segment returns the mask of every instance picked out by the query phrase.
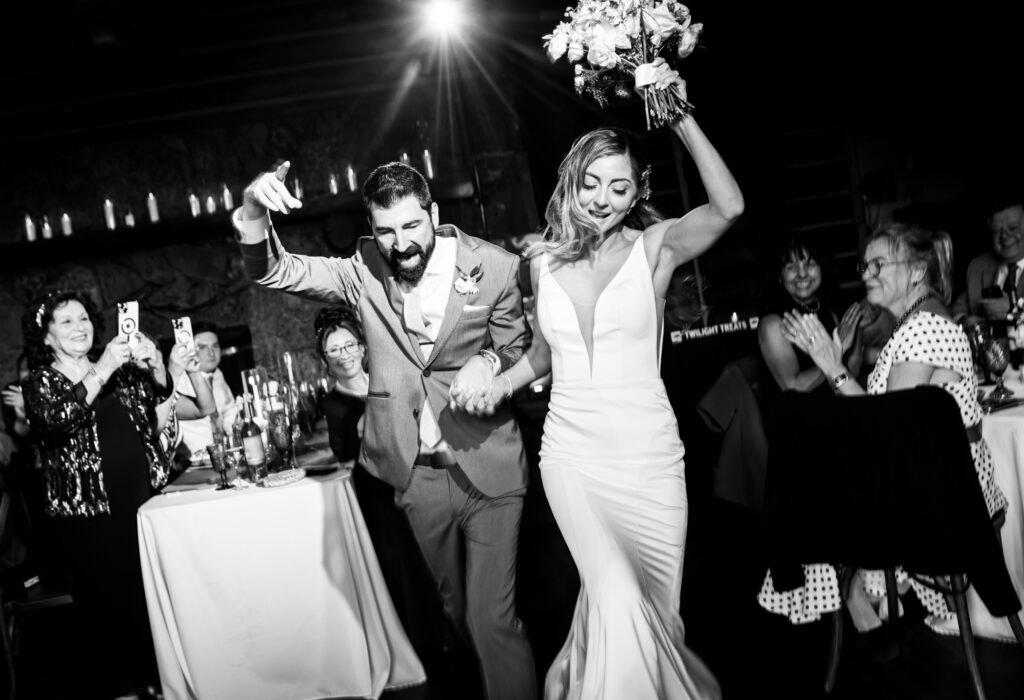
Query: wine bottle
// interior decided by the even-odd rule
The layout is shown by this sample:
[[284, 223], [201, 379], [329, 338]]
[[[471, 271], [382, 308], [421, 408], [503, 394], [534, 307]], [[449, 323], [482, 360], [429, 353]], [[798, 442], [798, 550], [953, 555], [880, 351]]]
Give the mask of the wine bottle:
[[246, 398], [244, 402], [245, 420], [242, 427], [242, 443], [245, 459], [253, 474], [265, 465], [266, 457], [261, 431], [252, 418], [252, 411], [250, 401]]

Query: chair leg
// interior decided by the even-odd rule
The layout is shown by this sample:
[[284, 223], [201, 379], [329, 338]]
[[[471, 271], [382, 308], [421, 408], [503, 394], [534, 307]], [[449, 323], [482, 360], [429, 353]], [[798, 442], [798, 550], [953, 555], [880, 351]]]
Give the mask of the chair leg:
[[1019, 613], [1015, 613], [1007, 617], [1014, 635], [1019, 645], [1024, 649], [1024, 628], [1022, 625]]
[[845, 601], [847, 597], [849, 588], [857, 569], [849, 566], [839, 566], [838, 571], [838, 578], [840, 601], [841, 601], [839, 609], [832, 613], [832, 640], [824, 689], [826, 694], [831, 692], [834, 687], [842, 650]]
[[901, 654], [902, 650], [900, 635], [899, 595], [894, 568], [887, 568], [884, 571], [888, 609], [888, 619], [886, 626], [890, 636], [890, 641], [895, 644], [897, 656]]
[[834, 687], [836, 678], [842, 649], [843, 631], [843, 609], [841, 605], [839, 609], [832, 613], [832, 637], [831, 646], [824, 689], [825, 693], [831, 693]]
[[8, 676], [8, 696], [10, 700], [14, 700], [16, 696], [16, 681], [14, 660], [13, 656], [11, 639], [9, 633], [9, 629], [5, 615], [2, 602], [0, 602], [0, 644], [3, 647], [4, 663], [6, 667]]
[[985, 700], [985, 696], [976, 655], [974, 639], [965, 594], [967, 586], [963, 574], [953, 574], [950, 579], [961, 639], [977, 700]]

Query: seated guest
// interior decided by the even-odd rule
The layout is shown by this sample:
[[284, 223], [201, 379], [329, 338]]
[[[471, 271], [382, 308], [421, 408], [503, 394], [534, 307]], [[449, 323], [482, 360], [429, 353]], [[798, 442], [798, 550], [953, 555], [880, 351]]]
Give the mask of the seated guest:
[[183, 439], [183, 435], [180, 429], [180, 421], [195, 421], [209, 416], [216, 412], [216, 406], [211, 384], [202, 373], [201, 364], [195, 352], [191, 352], [185, 344], [177, 343], [171, 349], [168, 360], [172, 383], [176, 388], [186, 374], [194, 396], [182, 396], [177, 389], [165, 400], [157, 406], [156, 412], [160, 443], [171, 466], [175, 467], [175, 457]]
[[[238, 410], [232, 392], [219, 368], [221, 353], [217, 328], [214, 324], [200, 321], [193, 325], [194, 339], [201, 375], [210, 385], [215, 404], [216, 410], [209, 418], [203, 417], [191, 419], [180, 417], [179, 428], [184, 445], [192, 452], [202, 451], [213, 442], [213, 425], [230, 430]], [[175, 385], [180, 395], [192, 398], [197, 397], [190, 381], [182, 376]]]
[[966, 317], [969, 322], [980, 320], [1005, 322], [1010, 303], [1011, 292], [1017, 300], [1024, 297], [1024, 234], [1024, 195], [1017, 194], [996, 200], [989, 207], [988, 227], [992, 242], [992, 250], [976, 257], [969, 263], [965, 290], [951, 308], [954, 318]]
[[93, 352], [99, 321], [87, 296], [71, 291], [55, 291], [27, 309], [22, 319], [24, 344], [31, 375], [23, 385], [26, 412], [45, 473], [47, 507], [70, 559], [75, 613], [80, 623], [81, 697], [113, 697], [135, 693], [150, 693], [158, 678], [143, 586], [136, 521], [137, 509], [166, 483], [168, 467], [158, 441], [155, 408], [172, 391], [166, 368], [153, 342], [141, 334], [133, 343], [117, 335], [99, 352]]
[[[878, 394], [929, 384], [939, 386], [956, 398], [970, 443], [976, 471], [990, 515], [997, 519], [1008, 503], [993, 479], [993, 460], [981, 432], [982, 411], [977, 396], [978, 387], [968, 338], [946, 307], [950, 297], [951, 244], [948, 235], [905, 224], [890, 224], [880, 228], [868, 241], [861, 269], [869, 303], [881, 306], [898, 318], [891, 335], [881, 351], [865, 388], [852, 378], [843, 363], [838, 333], [829, 334], [814, 314], [785, 313], [782, 333], [812, 358], [832, 388], [841, 395]], [[776, 591], [769, 571], [758, 598], [762, 606], [773, 612], [789, 616], [792, 622], [806, 622], [837, 609], [840, 602], [835, 569], [823, 563], [804, 566], [806, 584], [802, 588], [782, 592]], [[932, 616], [948, 620], [952, 615], [943, 596], [910, 579], [910, 585]], [[863, 590], [880, 601], [885, 592], [882, 572], [862, 572]], [[852, 611], [859, 629], [869, 629], [881, 623], [872, 611], [862, 608]], [[908, 577], [898, 569], [897, 579], [904, 583]], [[827, 466], [828, 455], [822, 455], [823, 466]], [[854, 435], [850, 439], [867, 439]]]
[[405, 515], [395, 504], [394, 488], [370, 474], [359, 463], [363, 419], [368, 388], [365, 341], [362, 327], [353, 309], [345, 304], [323, 308], [318, 312], [314, 324], [317, 348], [326, 367], [331, 381], [329, 389], [321, 400], [321, 411], [326, 417], [331, 449], [340, 462], [356, 464], [352, 476], [353, 486], [391, 598], [411, 642], [418, 647], [435, 643], [439, 640], [445, 624], [436, 584], [422, 556]]
[[[818, 318], [827, 332], [831, 333], [837, 326], [836, 314], [822, 303], [823, 293], [823, 279], [820, 259], [806, 242], [796, 238], [790, 240], [780, 260], [780, 289], [758, 323], [758, 339], [763, 358], [776, 385], [782, 390], [793, 389], [800, 391], [830, 390], [823, 374], [807, 354], [785, 338], [783, 331], [783, 315], [788, 312], [811, 314]], [[846, 312], [839, 326], [844, 354], [852, 347], [862, 315], [861, 306], [853, 305]], [[850, 359], [855, 368], [860, 365], [860, 353]]]

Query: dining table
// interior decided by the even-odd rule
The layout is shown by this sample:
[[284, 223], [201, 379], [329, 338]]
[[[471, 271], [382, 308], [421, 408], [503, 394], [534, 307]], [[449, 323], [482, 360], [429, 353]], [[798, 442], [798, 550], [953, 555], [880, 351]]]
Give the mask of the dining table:
[[338, 464], [324, 445], [296, 459], [303, 472], [290, 474], [294, 482], [270, 487], [251, 484], [235, 477], [231, 489], [217, 490], [218, 477], [208, 466], [193, 467], [139, 509], [138, 526], [145, 593], [164, 697], [168, 700], [300, 700], [344, 697], [377, 698], [385, 691], [426, 683], [425, 672], [401, 625], [390, 598], [352, 486], [350, 466]]
[[[993, 458], [995, 482], [1007, 498], [1008, 504], [1004, 522], [999, 532], [1003, 553], [1011, 579], [1019, 599], [1024, 603], [1024, 382], [1019, 371], [1009, 369], [1006, 375], [1005, 384], [1015, 397], [1002, 404], [989, 405], [982, 421], [982, 432]], [[992, 617], [972, 586], [966, 595], [973, 632], [978, 636], [1016, 643], [1007, 618]], [[953, 635], [959, 634], [956, 618], [931, 625], [937, 632]], [[986, 386], [981, 389], [987, 396], [992, 394], [993, 386]]]

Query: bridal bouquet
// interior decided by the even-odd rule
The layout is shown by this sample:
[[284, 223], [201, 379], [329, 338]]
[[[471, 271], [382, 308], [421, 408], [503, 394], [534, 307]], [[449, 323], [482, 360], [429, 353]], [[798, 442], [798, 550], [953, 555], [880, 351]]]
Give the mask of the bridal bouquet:
[[588, 94], [604, 108], [610, 96], [629, 98], [635, 86], [642, 89], [648, 129], [659, 127], [674, 121], [692, 109], [684, 91], [675, 86], [667, 90], [651, 89], [655, 69], [651, 64], [657, 57], [682, 59], [694, 52], [703, 24], [692, 22], [688, 7], [673, 0], [580, 0], [575, 8], [566, 9], [565, 20], [558, 24], [552, 33], [543, 37], [548, 57], [554, 62], [565, 56], [568, 62], [575, 65], [575, 87], [579, 94]]

